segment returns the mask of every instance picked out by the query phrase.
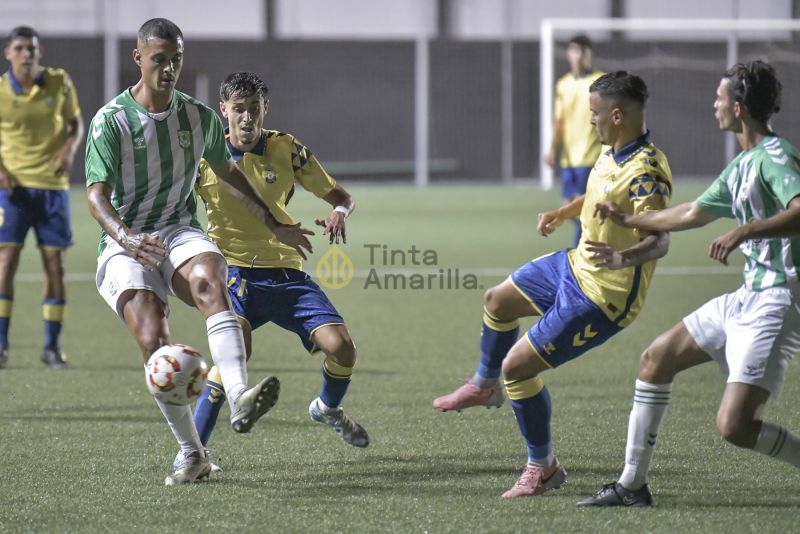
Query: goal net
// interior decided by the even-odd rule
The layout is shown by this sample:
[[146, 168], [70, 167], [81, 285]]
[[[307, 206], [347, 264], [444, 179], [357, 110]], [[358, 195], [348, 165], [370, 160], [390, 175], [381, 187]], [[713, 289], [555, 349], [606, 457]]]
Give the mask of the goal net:
[[[558, 77], [569, 70], [565, 57], [565, 44], [573, 34], [584, 33], [593, 39], [593, 66], [605, 71], [628, 70], [640, 75], [647, 83], [650, 95], [646, 122], [657, 145], [668, 155], [674, 177], [715, 177], [739, 149], [731, 133], [722, 134], [713, 115], [713, 104], [718, 83], [725, 70], [734, 63], [762, 59], [775, 66], [784, 89], [781, 110], [772, 120], [773, 129], [796, 143], [800, 143], [800, 51], [797, 44], [800, 33], [800, 20], [632, 19], [547, 19], [542, 22], [540, 56], [540, 154], [547, 153], [552, 131], [554, 84]], [[542, 187], [549, 190], [554, 184], [554, 171], [541, 162], [540, 174]]]

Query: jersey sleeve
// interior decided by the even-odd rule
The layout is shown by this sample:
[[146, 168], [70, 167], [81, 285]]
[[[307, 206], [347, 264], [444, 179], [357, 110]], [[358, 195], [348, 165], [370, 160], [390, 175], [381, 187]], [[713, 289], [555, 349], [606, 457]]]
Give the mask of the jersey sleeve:
[[336, 182], [325, 170], [314, 155], [299, 141], [296, 138], [292, 140], [292, 166], [294, 171], [295, 179], [302, 187], [316, 196], [321, 198], [328, 194], [335, 186]]
[[109, 183], [113, 188], [118, 178], [121, 161], [121, 148], [119, 131], [113, 116], [104, 114], [95, 116], [88, 130], [86, 148], [85, 166], [87, 187], [95, 183], [102, 182]]
[[784, 154], [786, 161], [782, 164], [772, 159], [762, 163], [761, 175], [774, 194], [784, 207], [788, 206], [789, 202], [800, 194], [800, 163], [793, 157]]
[[731, 218], [735, 217], [732, 207], [732, 197], [723, 173], [696, 199], [696, 203], [700, 209], [717, 217]]
[[650, 172], [638, 174], [630, 181], [628, 193], [634, 214], [665, 209], [669, 204], [671, 196], [671, 183], [660, 174], [655, 172], [649, 171]]
[[80, 113], [80, 108], [76, 90], [70, 77], [65, 71], [63, 74], [63, 84], [62, 91], [64, 95], [64, 104], [61, 112], [63, 117], [67, 122], [77, 117]]
[[224, 130], [221, 120], [217, 114], [208, 108], [206, 111], [206, 121], [204, 125], [205, 146], [204, 148], [203, 157], [212, 167], [226, 163], [231, 157], [226, 144]]
[[555, 89], [554, 108], [554, 121], [557, 122], [561, 121], [563, 119], [564, 111], [564, 94], [563, 85], [560, 81], [556, 83]]

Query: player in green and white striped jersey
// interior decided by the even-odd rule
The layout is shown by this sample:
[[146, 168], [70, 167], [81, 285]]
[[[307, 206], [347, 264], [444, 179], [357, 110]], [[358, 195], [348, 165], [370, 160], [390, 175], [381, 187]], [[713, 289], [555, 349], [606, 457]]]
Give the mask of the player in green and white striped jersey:
[[[99, 292], [126, 324], [141, 349], [145, 362], [154, 351], [170, 341], [167, 297], [171, 293], [198, 309], [206, 320], [211, 356], [220, 372], [228, 399], [232, 399], [231, 420], [234, 431], [245, 432], [276, 402], [280, 386], [276, 377], [267, 377], [248, 390], [242, 330], [228, 298], [226, 280], [227, 265], [217, 246], [202, 232], [195, 216], [197, 203], [194, 185], [200, 161], [204, 158], [234, 196], [281, 240], [305, 257], [302, 249], [311, 250], [306, 234], [313, 234], [299, 225], [279, 224], [228, 154], [222, 122], [213, 110], [175, 89], [183, 61], [183, 36], [178, 26], [166, 19], [151, 19], [140, 28], [133, 57], [142, 72], [140, 81], [99, 110], [88, 133], [86, 154], [87, 194], [91, 212], [102, 226], [96, 281]], [[212, 468], [193, 422], [190, 406], [172, 406], [156, 399], [182, 449], [184, 460], [164, 481], [168, 485], [192, 482], [208, 476]]]
[[646, 483], [660, 423], [670, 399], [673, 379], [681, 371], [714, 359], [728, 377], [716, 420], [719, 433], [732, 444], [772, 456], [800, 468], [800, 436], [780, 426], [761, 419], [766, 402], [780, 393], [788, 360], [800, 350], [800, 282], [797, 275], [800, 264], [800, 150], [771, 131], [767, 121], [779, 108], [782, 87], [772, 66], [758, 60], [745, 65], [739, 63], [726, 72], [719, 85], [714, 110], [721, 129], [734, 132], [743, 151], [727, 166], [720, 176], [697, 200], [661, 211], [625, 217], [611, 204], [598, 204], [597, 214], [624, 226], [654, 231], [678, 231], [703, 226], [721, 217], [735, 218], [739, 226], [711, 242], [709, 256], [725, 264], [730, 253], [737, 247], [745, 254], [744, 285], [736, 291], [711, 300], [653, 341], [642, 356], [629, 423], [625, 467], [619, 480], [606, 485], [596, 494], [579, 502], [578, 506], [651, 506], [652, 498]]

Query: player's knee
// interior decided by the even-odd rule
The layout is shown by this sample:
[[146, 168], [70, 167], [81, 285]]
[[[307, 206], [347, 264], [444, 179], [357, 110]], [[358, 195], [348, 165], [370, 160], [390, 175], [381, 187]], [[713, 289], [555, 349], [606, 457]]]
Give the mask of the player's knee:
[[206, 304], [210, 304], [220, 300], [224, 300], [227, 290], [224, 280], [213, 266], [209, 265], [197, 265], [192, 269], [190, 281], [192, 295], [199, 306]]
[[520, 349], [515, 345], [509, 351], [502, 363], [502, 373], [505, 378], [509, 380], [517, 380], [525, 378], [530, 378], [536, 374], [531, 368], [530, 356], [524, 351]]
[[484, 306], [486, 311], [493, 317], [499, 319], [506, 319], [506, 316], [504, 302], [502, 297], [502, 293], [498, 286], [495, 286], [488, 289], [484, 294]]
[[347, 367], [354, 367], [357, 357], [357, 352], [355, 344], [348, 332], [346, 330], [342, 331], [337, 331], [335, 335], [329, 336], [326, 340], [326, 345], [323, 349], [325, 353], [331, 357], [338, 364]]
[[644, 381], [661, 383], [665, 381], [670, 382], [674, 376], [668, 365], [667, 353], [660, 338], [651, 343], [642, 353], [640, 359], [639, 378]]

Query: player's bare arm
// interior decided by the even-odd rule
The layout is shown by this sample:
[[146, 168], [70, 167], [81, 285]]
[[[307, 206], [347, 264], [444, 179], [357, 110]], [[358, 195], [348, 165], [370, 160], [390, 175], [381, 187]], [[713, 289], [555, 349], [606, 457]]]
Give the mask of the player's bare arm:
[[556, 163], [556, 158], [563, 136], [563, 125], [561, 121], [555, 121], [553, 126], [552, 137], [550, 148], [544, 159], [546, 164], [551, 167], [555, 167]]
[[166, 247], [162, 240], [157, 236], [145, 233], [133, 234], [124, 223], [110, 201], [111, 189], [107, 183], [99, 182], [91, 185], [87, 188], [87, 198], [90, 211], [92, 215], [98, 222], [106, 233], [119, 243], [130, 256], [148, 269], [157, 269], [167, 255]]
[[717, 216], [704, 211], [694, 202], [689, 202], [661, 210], [645, 212], [633, 215], [624, 213], [618, 205], [612, 202], [602, 202], [595, 205], [594, 216], [600, 218], [602, 223], [608, 218], [622, 227], [633, 228], [655, 232], [666, 232], [686, 230], [703, 226], [717, 219]]
[[800, 235], [800, 197], [795, 197], [789, 203], [785, 211], [767, 219], [756, 219], [746, 224], [737, 227], [714, 240], [711, 244], [709, 250], [709, 256], [727, 266], [727, 259], [730, 253], [737, 248], [742, 242], [753, 239], [762, 239], [792, 237]]
[[279, 241], [294, 248], [303, 259], [308, 259], [304, 251], [313, 252], [311, 244], [306, 236], [315, 233], [304, 228], [299, 223], [292, 225], [280, 223], [269, 210], [251, 184], [248, 178], [233, 161], [229, 161], [221, 165], [211, 166], [213, 171], [221, 180], [221, 186], [243, 204], [248, 210], [268, 227]]
[[78, 116], [66, 122], [66, 130], [67, 132], [64, 144], [53, 156], [54, 167], [56, 176], [60, 176], [71, 168], [77, 149], [84, 134], [84, 123], [82, 117]]
[[585, 194], [575, 198], [571, 201], [557, 209], [541, 213], [538, 216], [537, 231], [543, 236], [547, 237], [559, 226], [566, 220], [574, 218], [579, 216], [582, 208], [585, 197]]
[[611, 269], [618, 269], [640, 265], [649, 261], [659, 259], [667, 254], [670, 242], [669, 234], [664, 231], [647, 235], [634, 246], [622, 251], [615, 251], [608, 243], [586, 240], [586, 250], [591, 253], [590, 259], [594, 261], [596, 266]]
[[346, 243], [346, 232], [345, 219], [352, 213], [355, 208], [355, 203], [352, 197], [344, 188], [337, 184], [332, 190], [322, 198], [334, 208], [328, 216], [324, 219], [315, 219], [315, 224], [324, 227], [323, 235], [329, 235], [329, 239], [330, 243]]

